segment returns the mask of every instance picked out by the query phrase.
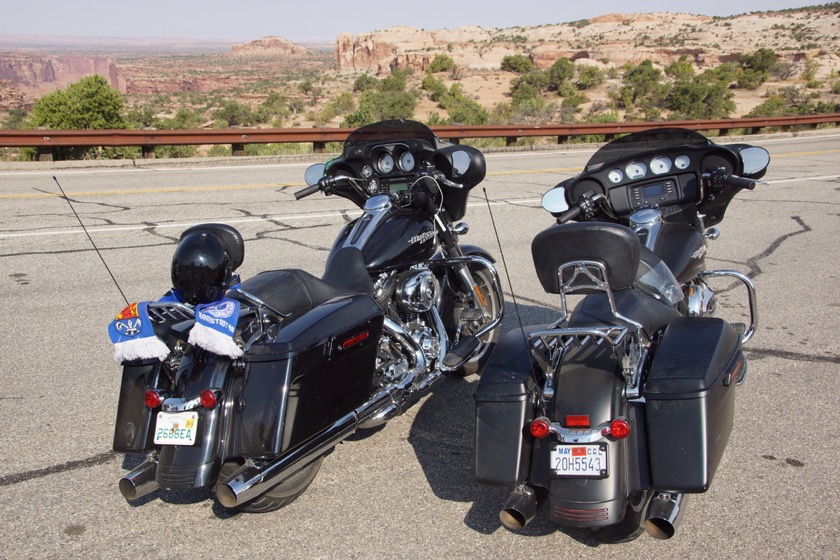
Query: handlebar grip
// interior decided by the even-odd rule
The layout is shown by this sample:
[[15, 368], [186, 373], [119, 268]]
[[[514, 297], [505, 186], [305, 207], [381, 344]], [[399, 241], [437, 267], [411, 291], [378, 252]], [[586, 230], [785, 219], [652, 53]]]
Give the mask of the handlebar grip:
[[738, 188], [745, 188], [749, 190], [753, 190], [757, 183], [757, 181], [733, 175], [730, 175], [725, 179], [725, 183], [731, 186]]
[[320, 184], [314, 184], [316, 185], [311, 185], [304, 188], [294, 193], [295, 200], [299, 200], [314, 193], [320, 191]]
[[561, 213], [557, 218], [557, 223], [564, 223], [573, 219], [577, 218], [582, 213], [582, 209], [578, 204], [568, 210]]

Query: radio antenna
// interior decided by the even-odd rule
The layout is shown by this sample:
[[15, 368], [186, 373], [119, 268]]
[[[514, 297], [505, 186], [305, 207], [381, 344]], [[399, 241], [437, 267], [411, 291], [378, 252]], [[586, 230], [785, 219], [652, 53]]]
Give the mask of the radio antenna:
[[513, 302], [520, 330], [522, 330], [524, 327], [520, 313], [518, 303], [513, 289], [508, 267], [507, 266], [502, 247], [496, 226], [493, 214], [487, 193], [485, 187], [482, 187], [486, 204], [488, 208], [488, 212], [491, 220], [491, 224], [497, 243], [501, 260], [504, 266], [505, 272]]
[[127, 305], [131, 305], [123, 292], [112, 272], [108, 266], [104, 258], [92, 238], [70, 200], [65, 193], [56, 176], [53, 176], [53, 179], [57, 185], [61, 193], [63, 199], [67, 202], [80, 225], [87, 236], [90, 242], [113, 281], [118, 290], [125, 301]]

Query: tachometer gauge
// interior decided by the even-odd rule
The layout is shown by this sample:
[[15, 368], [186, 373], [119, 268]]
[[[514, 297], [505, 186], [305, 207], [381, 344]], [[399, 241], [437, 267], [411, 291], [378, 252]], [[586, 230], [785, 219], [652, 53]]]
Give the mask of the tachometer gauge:
[[650, 169], [654, 174], [659, 175], [667, 173], [671, 170], [672, 164], [671, 160], [669, 158], [662, 156], [657, 156], [650, 161]]
[[380, 173], [387, 174], [393, 171], [395, 162], [391, 154], [386, 152], [381, 155], [378, 159], [376, 164], [378, 169]]
[[690, 164], [690, 158], [686, 155], [680, 155], [675, 159], [674, 163], [677, 168], [682, 170], [688, 168]]
[[408, 151], [401, 153], [398, 161], [398, 165], [401, 170], [405, 172], [409, 172], [413, 170], [415, 165], [415, 159], [412, 153]]
[[623, 172], [619, 169], [612, 169], [608, 174], [608, 179], [613, 183], [618, 183], [623, 180], [624, 176]]
[[645, 176], [647, 172], [647, 168], [645, 164], [641, 162], [637, 161], [632, 161], [626, 165], [625, 170], [628, 178], [632, 180], [639, 179]]
[[371, 166], [369, 165], [364, 165], [361, 170], [362, 177], [369, 178], [373, 175], [373, 170]]

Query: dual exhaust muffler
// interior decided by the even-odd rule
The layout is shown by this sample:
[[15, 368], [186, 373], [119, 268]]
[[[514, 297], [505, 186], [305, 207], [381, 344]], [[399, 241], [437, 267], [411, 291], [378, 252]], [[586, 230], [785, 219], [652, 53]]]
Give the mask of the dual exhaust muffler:
[[[686, 495], [677, 493], [658, 493], [650, 500], [645, 517], [644, 528], [647, 533], [654, 538], [662, 540], [673, 538], [685, 512]], [[507, 529], [515, 531], [520, 530], [533, 520], [542, 501], [535, 488], [528, 485], [522, 485], [515, 488], [509, 497], [499, 516], [501, 522]]]

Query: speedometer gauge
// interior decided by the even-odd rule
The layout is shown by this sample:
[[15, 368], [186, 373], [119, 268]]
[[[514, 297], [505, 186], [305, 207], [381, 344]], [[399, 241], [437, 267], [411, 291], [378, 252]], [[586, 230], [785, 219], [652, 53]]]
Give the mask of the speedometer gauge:
[[628, 178], [632, 180], [639, 179], [645, 176], [647, 172], [647, 168], [645, 164], [639, 161], [632, 161], [624, 168]]
[[401, 154], [399, 158], [398, 163], [400, 169], [405, 172], [409, 172], [413, 170], [415, 165], [415, 158], [411, 152], [406, 151]]
[[380, 173], [387, 174], [391, 172], [394, 168], [395, 163], [393, 158], [391, 154], [386, 152], [381, 155], [378, 159], [376, 165]]
[[662, 156], [657, 156], [650, 161], [650, 168], [653, 173], [659, 175], [667, 173], [671, 170], [672, 164], [670, 159], [666, 157]]

